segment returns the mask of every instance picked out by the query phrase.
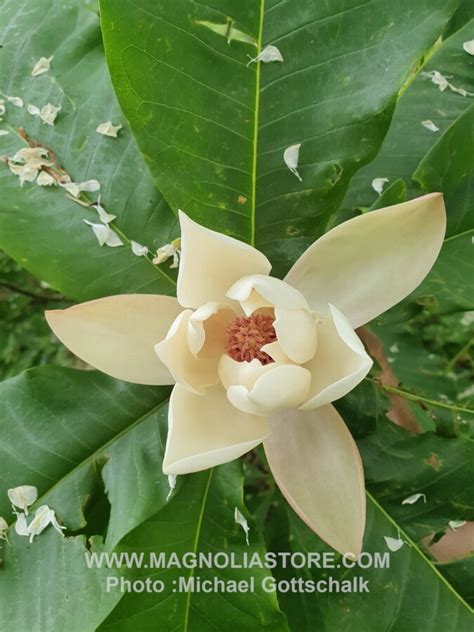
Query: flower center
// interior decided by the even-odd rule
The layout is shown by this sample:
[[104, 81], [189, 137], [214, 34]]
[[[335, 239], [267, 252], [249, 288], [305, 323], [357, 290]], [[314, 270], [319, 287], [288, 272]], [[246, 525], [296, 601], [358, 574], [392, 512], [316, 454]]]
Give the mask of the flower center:
[[259, 314], [253, 314], [249, 317], [237, 317], [228, 325], [227, 330], [228, 339], [226, 349], [228, 355], [237, 361], [242, 362], [257, 359], [264, 365], [275, 361], [266, 353], [261, 351], [261, 347], [276, 340], [276, 334], [273, 326], [274, 316]]

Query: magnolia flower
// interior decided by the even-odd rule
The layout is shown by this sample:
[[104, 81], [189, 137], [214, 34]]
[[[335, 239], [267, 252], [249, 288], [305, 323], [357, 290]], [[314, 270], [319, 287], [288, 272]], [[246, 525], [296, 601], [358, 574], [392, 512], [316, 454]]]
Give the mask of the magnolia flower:
[[442, 245], [445, 228], [444, 204], [441, 194], [430, 194], [412, 201], [361, 215], [340, 225], [318, 239], [293, 266], [284, 281], [270, 276], [271, 264], [265, 256], [251, 246], [201, 226], [180, 211], [181, 252], [176, 299], [168, 296], [124, 295], [100, 299], [61, 310], [47, 311], [47, 321], [60, 340], [84, 361], [117, 378], [143, 384], [175, 384], [169, 404], [169, 429], [163, 465], [164, 474], [178, 475], [199, 471], [233, 460], [263, 442], [268, 461], [280, 489], [292, 507], [312, 529], [339, 552], [360, 554], [365, 521], [365, 497], [362, 465], [355, 442], [332, 403], [347, 394], [367, 375], [372, 363], [354, 329], [370, 321], [412, 292], [429, 272]]

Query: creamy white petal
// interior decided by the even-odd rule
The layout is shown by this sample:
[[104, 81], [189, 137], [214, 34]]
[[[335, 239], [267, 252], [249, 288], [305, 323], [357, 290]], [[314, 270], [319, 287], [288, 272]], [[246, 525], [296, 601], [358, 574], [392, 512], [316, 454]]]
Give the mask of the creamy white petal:
[[202, 393], [204, 388], [218, 383], [218, 358], [199, 358], [194, 355], [188, 345], [188, 334], [190, 318], [192, 314], [192, 310], [183, 310], [173, 323], [164, 340], [155, 346], [156, 354], [171, 373], [176, 382], [197, 393]]
[[240, 279], [228, 289], [226, 296], [236, 301], [239, 301], [247, 317], [256, 310], [269, 307], [271, 308], [276, 307], [288, 309], [309, 309], [308, 303], [303, 295], [297, 290], [278, 278], [258, 274], [254, 274]]
[[261, 351], [267, 353], [275, 362], [280, 363], [291, 363], [291, 361], [288, 357], [284, 352], [281, 346], [280, 342], [276, 341], [265, 345], [261, 347]]
[[227, 397], [232, 404], [241, 410], [250, 414], [261, 415], [267, 415], [272, 412], [296, 408], [301, 404], [307, 395], [311, 382], [311, 374], [307, 369], [294, 365], [282, 365], [270, 364], [271, 369], [261, 375], [250, 390], [245, 386], [240, 384], [230, 387], [227, 391]]
[[290, 411], [273, 416], [270, 420], [272, 434], [264, 441], [265, 452], [274, 478], [287, 501], [304, 522], [327, 543], [342, 554], [351, 553], [356, 557], [361, 551], [365, 522], [365, 501], [363, 469], [357, 446], [339, 414], [331, 405], [310, 412]]
[[177, 289], [177, 296], [179, 301], [183, 306], [196, 308], [205, 303], [225, 300], [225, 295], [230, 286], [242, 277], [253, 273], [268, 274], [272, 266], [264, 255], [252, 247], [233, 238], [208, 229], [191, 220], [186, 214], [180, 211], [181, 237], [181, 259], [179, 269]]
[[290, 310], [275, 308], [275, 320], [273, 324], [278, 340], [284, 353], [294, 362], [302, 364], [311, 360], [315, 354], [317, 346], [317, 333], [315, 319], [312, 313], [304, 309]]
[[437, 257], [443, 242], [446, 219], [442, 194], [433, 193], [414, 200], [364, 214], [341, 224], [324, 235], [306, 250], [290, 271], [285, 280], [303, 293], [314, 311], [323, 314], [328, 312], [328, 304], [332, 303], [345, 314], [354, 328], [361, 326], [399, 302], [416, 288], [429, 272]]
[[154, 345], [164, 338], [173, 321], [182, 309], [175, 298], [164, 296], [137, 294], [113, 296], [83, 303], [64, 310], [47, 311], [46, 316], [48, 323], [56, 335], [73, 353], [92, 366], [116, 378], [131, 382], [154, 385], [175, 383], [168, 370], [159, 360], [154, 351]]
[[312, 373], [311, 387], [305, 402], [301, 407], [302, 410], [308, 410], [325, 405], [342, 397], [352, 390], [368, 373], [373, 363], [371, 359], [367, 354], [362, 343], [343, 314], [330, 304], [330, 313], [318, 327], [318, 347], [312, 360], [304, 366]]
[[266, 419], [245, 414], [235, 408], [228, 402], [225, 392], [221, 386], [214, 387], [207, 390], [205, 395], [197, 395], [176, 384], [170, 398], [168, 435], [163, 465], [163, 473], [179, 475], [207, 469], [235, 459], [257, 446], [270, 433]]
[[229, 324], [236, 316], [235, 312], [227, 305], [222, 303], [212, 302], [202, 306], [192, 313], [189, 322], [187, 336], [189, 348], [194, 355], [200, 353], [201, 357], [214, 357], [219, 356], [224, 352], [228, 337], [226, 332]]
[[233, 385], [243, 385], [246, 390], [251, 390], [258, 378], [268, 371], [272, 370], [276, 365], [272, 363], [264, 365], [257, 359], [247, 362], [239, 362], [227, 355], [223, 355], [220, 359], [218, 370], [220, 379], [225, 389], [229, 389]]

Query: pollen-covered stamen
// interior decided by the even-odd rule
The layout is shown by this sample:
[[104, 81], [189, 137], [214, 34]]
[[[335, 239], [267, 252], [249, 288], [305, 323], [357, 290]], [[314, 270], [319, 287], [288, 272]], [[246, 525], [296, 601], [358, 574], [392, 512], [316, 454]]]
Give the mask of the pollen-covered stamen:
[[242, 362], [257, 359], [264, 365], [274, 361], [269, 355], [260, 349], [265, 345], [274, 342], [277, 338], [273, 325], [274, 317], [269, 315], [259, 314], [253, 314], [249, 317], [238, 317], [233, 320], [227, 328], [228, 340], [226, 347], [227, 354], [237, 361]]

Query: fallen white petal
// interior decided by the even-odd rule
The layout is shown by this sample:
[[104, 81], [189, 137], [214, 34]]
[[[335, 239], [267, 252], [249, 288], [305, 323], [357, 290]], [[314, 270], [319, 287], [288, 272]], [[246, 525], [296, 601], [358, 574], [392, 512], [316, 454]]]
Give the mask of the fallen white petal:
[[48, 57], [50, 58], [42, 57], [37, 61], [32, 70], [31, 75], [34, 77], [42, 74], [46, 72], [50, 69], [51, 62], [54, 56]]
[[88, 192], [95, 192], [100, 190], [100, 184], [97, 180], [93, 179], [80, 183], [79, 186], [81, 191]]
[[69, 194], [76, 198], [79, 197], [81, 192], [94, 192], [100, 190], [100, 183], [96, 180], [90, 180], [80, 183], [69, 182], [71, 181], [61, 183], [61, 186], [66, 189]]
[[24, 182], [33, 182], [36, 178], [38, 174], [38, 169], [31, 166], [27, 164], [16, 164], [10, 160], [8, 160], [8, 166], [11, 172], [15, 175], [19, 177], [20, 182], [20, 186], [23, 186]]
[[246, 519], [236, 506], [234, 513], [234, 518], [236, 523], [241, 526], [245, 534], [247, 546], [249, 546], [249, 533], [250, 529], [248, 523]]
[[13, 96], [4, 95], [5, 99], [10, 103], [16, 107], [22, 108], [24, 105], [23, 99], [19, 97]]
[[25, 514], [21, 513], [17, 515], [17, 519], [15, 525], [15, 532], [20, 536], [24, 536], [28, 537], [30, 534]]
[[[1, 117], [6, 113], [6, 110], [5, 103], [4, 99], [0, 99], [0, 117]], [[2, 119], [0, 118], [0, 119], [1, 121]]]
[[298, 178], [301, 183], [302, 179], [297, 170], [299, 159], [299, 154], [301, 143], [298, 144], [292, 145], [286, 148], [284, 152], [283, 157], [285, 163], [289, 170]]
[[251, 58], [248, 65], [255, 62], [261, 61], [264, 63], [268, 63], [277, 61], [282, 62], [284, 61], [280, 51], [277, 47], [272, 45], [267, 45], [255, 58]]
[[137, 256], [146, 256], [148, 253], [148, 247], [141, 244], [135, 241], [131, 240], [131, 246], [133, 253]]
[[472, 40], [470, 40], [463, 43], [463, 47], [464, 51], [468, 53], [470, 55], [474, 55], [474, 39]]
[[7, 532], [8, 530], [8, 525], [6, 521], [3, 517], [0, 516], [0, 539], [6, 540], [8, 542]]
[[47, 172], [43, 170], [41, 170], [36, 180], [36, 183], [40, 186], [48, 186], [57, 185], [57, 182], [53, 176]]
[[384, 539], [390, 551], [395, 552], [402, 548], [404, 544], [403, 540], [398, 538], [398, 539], [386, 536], [384, 536]]
[[53, 126], [58, 114], [61, 109], [61, 106], [55, 106], [49, 103], [42, 107], [39, 114], [41, 120], [48, 125]]
[[0, 130], [0, 136], [4, 136], [9, 134], [9, 131], [5, 130]]
[[65, 527], [60, 526], [56, 518], [54, 511], [46, 505], [42, 505], [35, 511], [35, 516], [28, 527], [28, 532], [30, 536], [30, 543], [34, 541], [34, 537], [42, 533], [50, 524], [63, 536], [62, 529], [65, 529]]
[[18, 508], [25, 512], [26, 515], [28, 515], [28, 507], [32, 505], [37, 499], [38, 495], [38, 491], [36, 487], [27, 485], [23, 485], [15, 488], [11, 488], [7, 490], [8, 497], [13, 506]]
[[452, 520], [448, 522], [449, 527], [453, 530], [455, 530], [465, 525], [466, 524], [466, 520]]
[[417, 493], [406, 498], [402, 501], [402, 505], [410, 504], [411, 505], [416, 503], [419, 499], [423, 498], [423, 502], [425, 503], [427, 502], [426, 498], [426, 495], [422, 493]]
[[377, 178], [373, 179], [371, 185], [374, 191], [375, 190], [380, 196], [382, 193], [385, 185], [389, 180], [388, 178], [380, 177], [382, 178]]
[[97, 212], [102, 223], [107, 224], [113, 221], [117, 216], [114, 215], [106, 212], [106, 211], [100, 202], [100, 195], [99, 198], [98, 202], [92, 205], [95, 209]]
[[17, 151], [11, 160], [15, 162], [26, 163], [30, 166], [34, 168], [40, 168], [43, 166], [48, 166], [50, 163], [45, 159], [49, 153], [47, 149], [43, 147], [26, 147]]
[[102, 135], [117, 138], [117, 132], [124, 127], [120, 124], [114, 126], [110, 120], [106, 122], [101, 124], [96, 128], [96, 132]]
[[27, 106], [27, 110], [30, 115], [37, 116], [39, 117], [41, 112], [40, 108], [32, 104], [28, 104]]
[[176, 486], [177, 477], [178, 476], [174, 474], [170, 474], [169, 476], [168, 474], [168, 479], [169, 491], [166, 500], [167, 501], [170, 499]]
[[439, 128], [433, 121], [429, 120], [425, 120], [421, 122], [421, 125], [430, 131], [435, 132], [439, 131]]
[[101, 247], [102, 246], [106, 245], [110, 247], [115, 247], [122, 246], [123, 242], [120, 238], [108, 225], [102, 224], [97, 224], [85, 219], [82, 221], [91, 227]]

